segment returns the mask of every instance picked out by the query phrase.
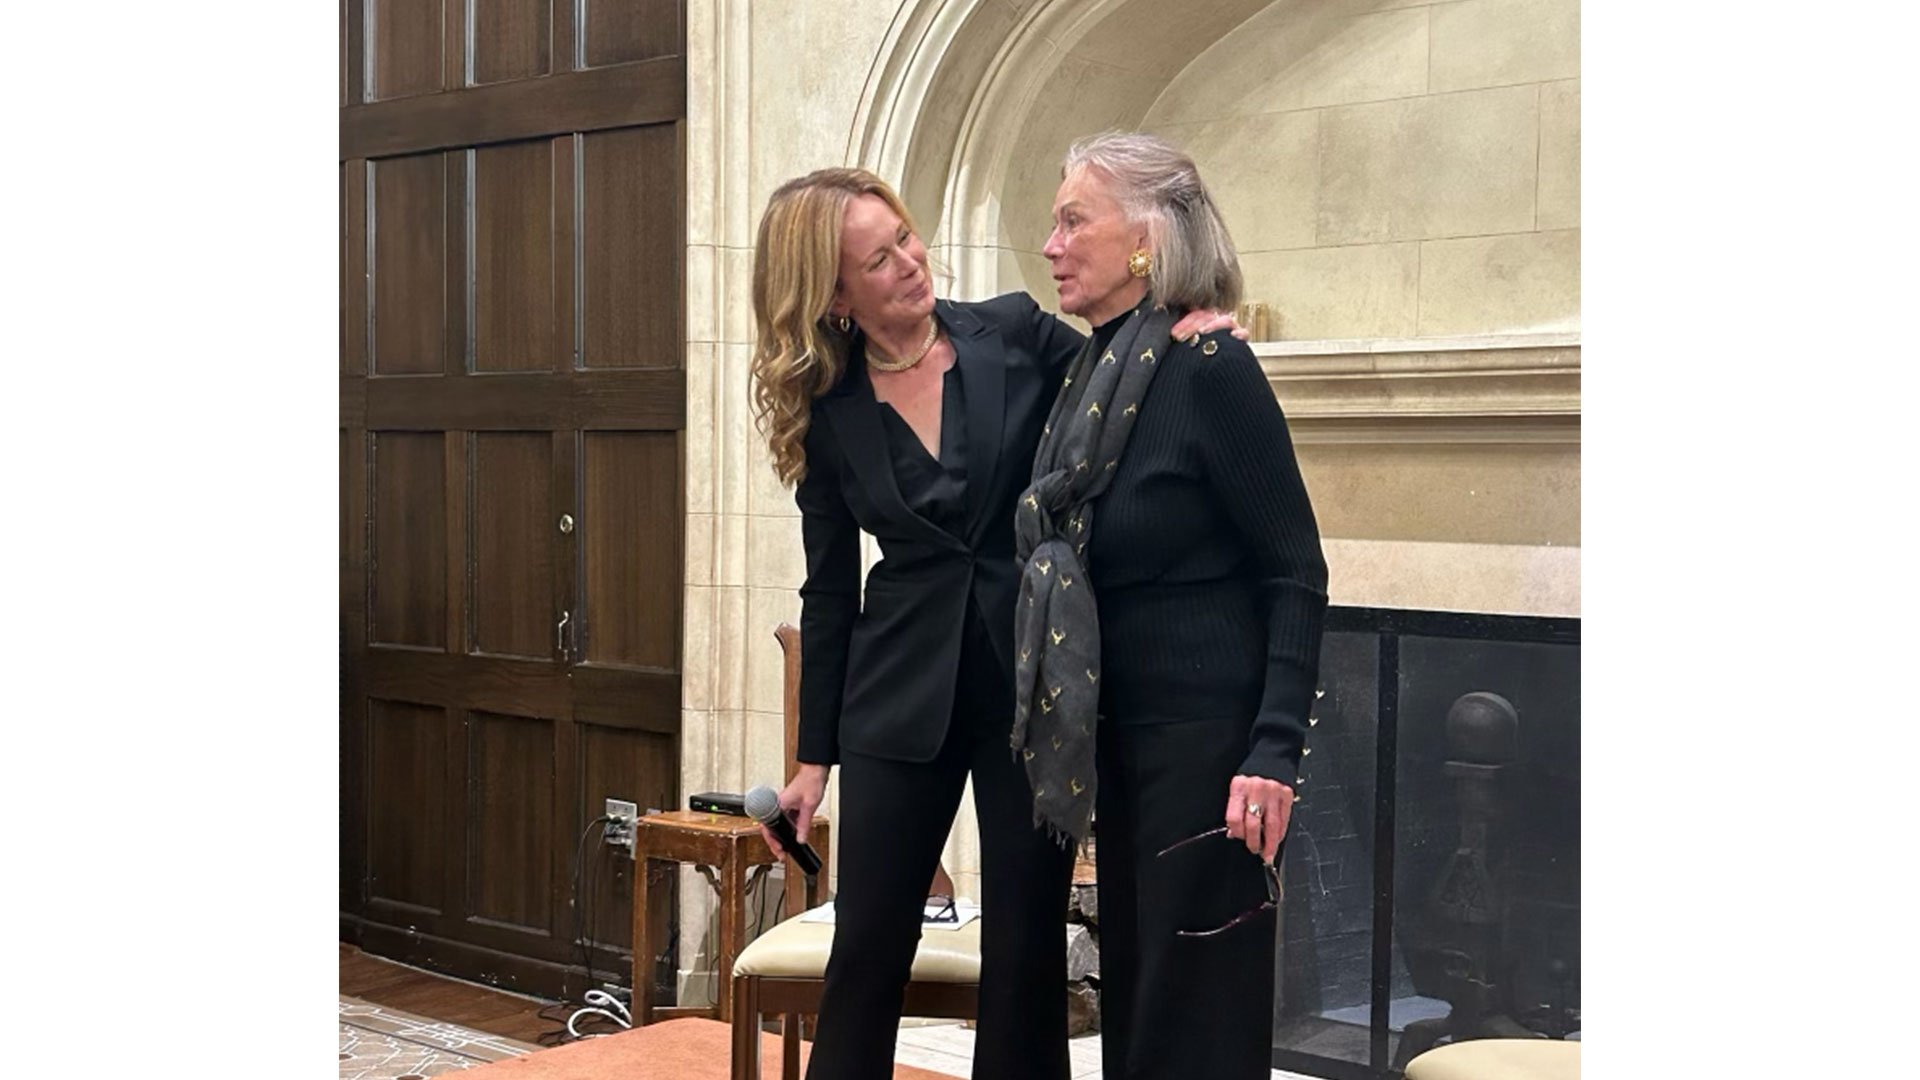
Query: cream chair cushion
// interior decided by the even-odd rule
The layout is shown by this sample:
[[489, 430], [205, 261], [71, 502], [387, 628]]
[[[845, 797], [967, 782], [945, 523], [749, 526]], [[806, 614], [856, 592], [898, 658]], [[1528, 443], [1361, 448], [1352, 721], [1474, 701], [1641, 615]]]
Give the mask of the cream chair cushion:
[[1406, 1068], [1406, 1080], [1578, 1080], [1580, 1073], [1580, 1043], [1548, 1039], [1481, 1039], [1455, 1043], [1435, 1048], [1417, 1056]]
[[[823, 978], [834, 938], [834, 925], [791, 918], [769, 929], [748, 945], [735, 960], [734, 976], [752, 975], [773, 978]], [[923, 930], [912, 968], [911, 981], [938, 983], [978, 983], [980, 976], [980, 920], [976, 919], [956, 930]]]

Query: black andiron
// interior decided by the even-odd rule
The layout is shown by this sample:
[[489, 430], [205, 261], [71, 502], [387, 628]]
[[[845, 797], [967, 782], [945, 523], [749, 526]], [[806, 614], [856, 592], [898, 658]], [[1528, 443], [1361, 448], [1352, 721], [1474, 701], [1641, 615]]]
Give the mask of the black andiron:
[[1512, 981], [1500, 976], [1508, 965], [1504, 941], [1509, 905], [1501, 874], [1502, 775], [1518, 756], [1518, 715], [1512, 704], [1497, 694], [1482, 691], [1465, 694], [1452, 703], [1445, 722], [1449, 756], [1442, 769], [1455, 785], [1459, 809], [1459, 839], [1428, 897], [1425, 923], [1428, 927], [1422, 967], [1437, 976], [1433, 990], [1451, 1006], [1448, 1017], [1410, 1021], [1398, 1046], [1393, 1069], [1401, 1072], [1412, 1058], [1446, 1039], [1457, 1041], [1476, 1038], [1530, 1038], [1542, 1036], [1514, 1018]]

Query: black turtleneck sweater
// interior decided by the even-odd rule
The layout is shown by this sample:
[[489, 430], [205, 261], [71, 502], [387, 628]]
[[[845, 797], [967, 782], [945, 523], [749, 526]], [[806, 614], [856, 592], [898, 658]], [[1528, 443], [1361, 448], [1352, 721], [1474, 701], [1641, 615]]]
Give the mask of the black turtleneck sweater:
[[[1099, 605], [1102, 659], [1101, 713], [1109, 723], [1142, 724], [1206, 718], [1249, 721], [1249, 753], [1239, 772], [1295, 784], [1315, 688], [1327, 579], [1316, 523], [1281, 410], [1253, 352], [1227, 332], [1203, 335], [1199, 345], [1175, 343], [1154, 377], [1112, 484], [1098, 502], [1088, 566]], [[1110, 342], [1124, 316], [1093, 331], [1101, 350]]]

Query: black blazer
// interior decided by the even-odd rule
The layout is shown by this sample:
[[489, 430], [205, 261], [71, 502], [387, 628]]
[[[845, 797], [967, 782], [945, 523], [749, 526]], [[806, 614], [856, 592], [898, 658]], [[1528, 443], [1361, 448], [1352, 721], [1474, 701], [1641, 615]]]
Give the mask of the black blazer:
[[[1013, 508], [1030, 482], [1033, 456], [1060, 380], [1085, 338], [1020, 292], [979, 303], [937, 302], [935, 314], [947, 331], [965, 378], [969, 444], [965, 536], [954, 536], [907, 508], [894, 476], [877, 401], [867, 376], [863, 348], [856, 345], [846, 376], [813, 404], [805, 446], [807, 474], [796, 490], [807, 561], [801, 616], [802, 658], [798, 759], [806, 763], [836, 764], [842, 747], [870, 756], [913, 762], [931, 761], [943, 743], [952, 711], [968, 599], [977, 602], [1012, 685], [1013, 614], [1020, 578], [1014, 552]], [[874, 535], [883, 555], [867, 576], [863, 603], [859, 588], [859, 532]]]

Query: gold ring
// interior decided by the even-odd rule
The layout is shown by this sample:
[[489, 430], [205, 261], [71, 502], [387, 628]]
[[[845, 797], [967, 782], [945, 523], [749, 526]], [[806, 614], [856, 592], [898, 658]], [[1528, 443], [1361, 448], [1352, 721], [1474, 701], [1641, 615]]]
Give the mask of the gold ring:
[[1259, 817], [1263, 811], [1263, 807], [1259, 804], [1254, 804], [1250, 803], [1247, 807], [1246, 812], [1248, 816]]

